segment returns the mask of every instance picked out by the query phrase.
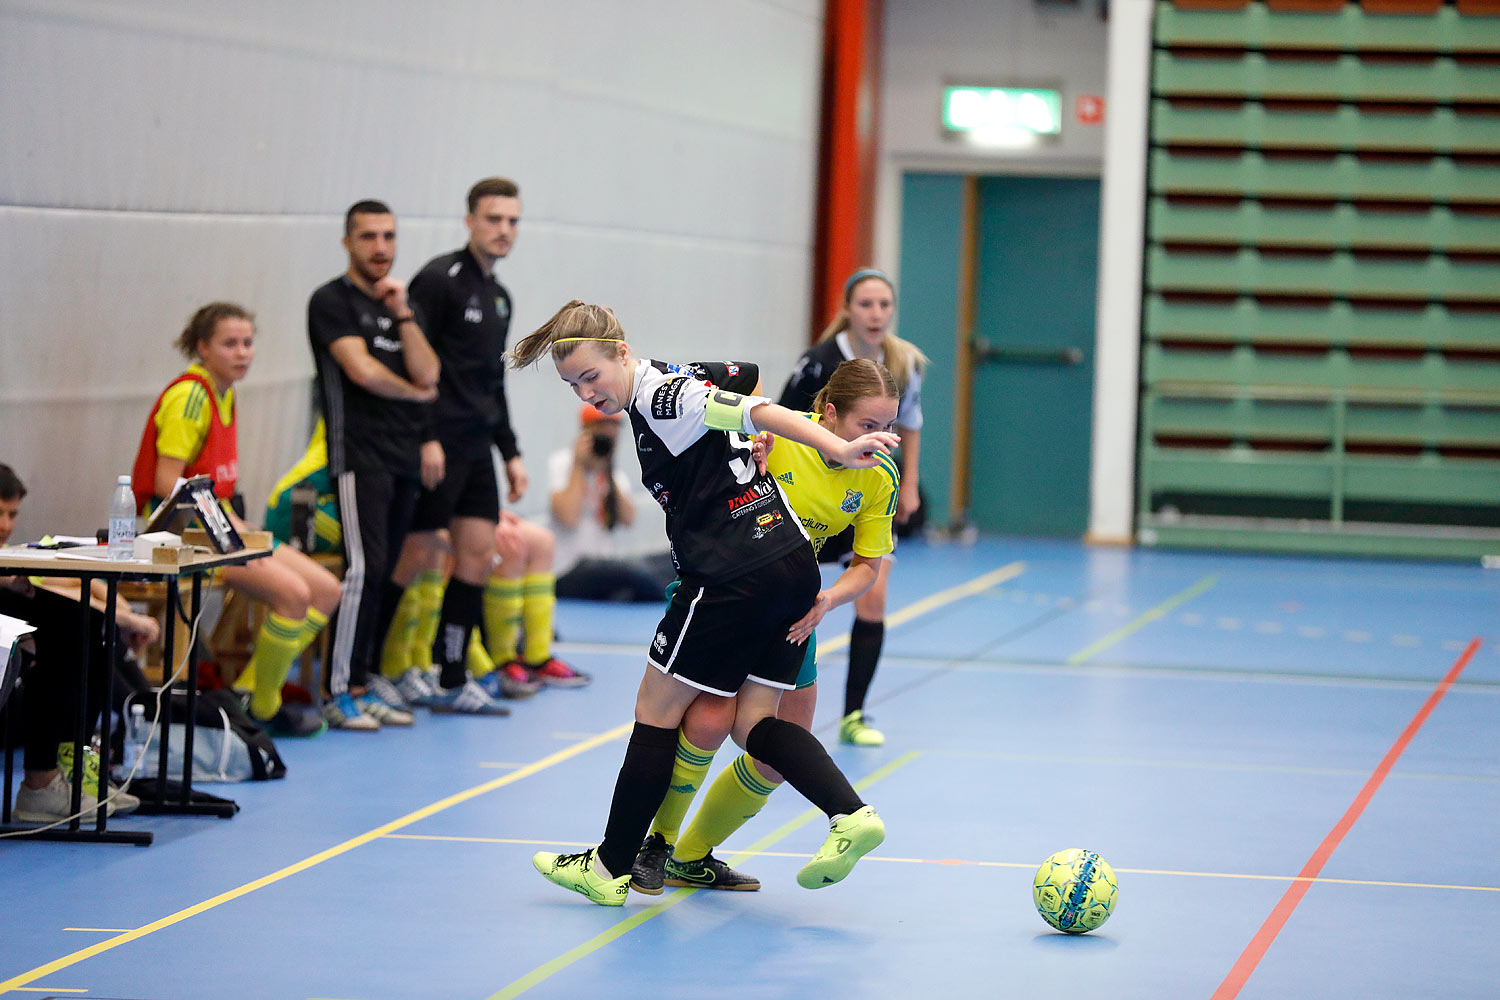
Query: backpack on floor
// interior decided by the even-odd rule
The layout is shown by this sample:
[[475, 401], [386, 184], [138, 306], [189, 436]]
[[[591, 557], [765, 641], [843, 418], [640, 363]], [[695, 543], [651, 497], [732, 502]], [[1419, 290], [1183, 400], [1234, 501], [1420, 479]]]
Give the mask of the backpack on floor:
[[[257, 781], [283, 778], [287, 770], [271, 738], [250, 716], [231, 692], [220, 690], [199, 693], [196, 700], [193, 763], [193, 782], [220, 782]], [[168, 779], [180, 779], [183, 767], [186, 726], [174, 721], [170, 727], [167, 769]], [[136, 780], [154, 779], [157, 775], [159, 729], [135, 775]], [[154, 692], [143, 695], [132, 695], [130, 701], [145, 705], [145, 720], [149, 724], [155, 719], [157, 706]], [[182, 718], [186, 712], [186, 693], [173, 692], [172, 718]]]

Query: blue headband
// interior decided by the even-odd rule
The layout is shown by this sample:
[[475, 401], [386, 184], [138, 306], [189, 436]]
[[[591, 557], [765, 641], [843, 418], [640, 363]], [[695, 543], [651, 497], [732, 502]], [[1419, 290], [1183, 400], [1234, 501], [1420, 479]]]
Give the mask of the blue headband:
[[877, 278], [883, 281], [889, 286], [894, 288], [893, 284], [889, 278], [883, 271], [873, 268], [867, 268], [856, 271], [848, 278], [844, 286], [843, 293], [844, 301], [848, 301], [854, 287], [860, 282], [869, 278]]

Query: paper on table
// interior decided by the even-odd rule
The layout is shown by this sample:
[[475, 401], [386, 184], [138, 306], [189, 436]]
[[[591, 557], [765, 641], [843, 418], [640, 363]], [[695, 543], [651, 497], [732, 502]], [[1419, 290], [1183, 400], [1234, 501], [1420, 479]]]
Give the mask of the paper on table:
[[23, 637], [35, 631], [35, 627], [22, 620], [6, 616], [0, 614], [0, 695], [8, 689], [8, 684], [11, 659], [15, 644]]

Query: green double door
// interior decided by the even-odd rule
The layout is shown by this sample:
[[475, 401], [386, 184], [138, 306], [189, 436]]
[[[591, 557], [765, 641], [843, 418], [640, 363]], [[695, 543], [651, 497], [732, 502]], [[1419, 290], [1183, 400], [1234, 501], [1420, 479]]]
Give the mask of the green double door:
[[[969, 429], [969, 521], [981, 530], [1013, 534], [1081, 537], [1087, 528], [1099, 218], [1099, 180], [1092, 178], [996, 176], [977, 179], [973, 213], [974, 255], [971, 419]], [[904, 176], [899, 330], [928, 354], [933, 363], [925, 382], [921, 473], [933, 522], [947, 523], [953, 488], [955, 395], [965, 180], [961, 176], [913, 173]]]

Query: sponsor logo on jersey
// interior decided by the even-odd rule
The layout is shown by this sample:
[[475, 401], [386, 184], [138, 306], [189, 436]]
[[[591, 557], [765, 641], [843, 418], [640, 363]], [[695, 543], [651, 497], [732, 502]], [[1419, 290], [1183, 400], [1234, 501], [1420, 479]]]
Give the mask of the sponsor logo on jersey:
[[654, 451], [654, 447], [648, 444], [644, 433], [638, 433], [636, 445], [639, 453], [648, 453]]
[[667, 643], [667, 638], [665, 634], [659, 631], [656, 635], [652, 644], [653, 647], [659, 654], [665, 650]]
[[862, 491], [857, 491], [849, 489], [840, 504], [840, 510], [845, 513], [854, 513], [858, 511], [862, 502], [863, 495]]
[[738, 376], [740, 372], [739, 366], [734, 363], [727, 363], [726, 366], [727, 373], [731, 376]]
[[399, 341], [380, 335], [376, 335], [372, 340], [372, 345], [376, 348], [391, 352], [400, 352], [403, 348]]
[[497, 295], [495, 298], [495, 310], [497, 315], [503, 320], [509, 319], [510, 314], [510, 306], [508, 301], [505, 297]]
[[477, 295], [471, 297], [466, 303], [463, 317], [465, 322], [476, 324], [483, 322], [483, 312]]
[[793, 472], [788, 471], [776, 477], [780, 481], [788, 485], [794, 485]]
[[776, 495], [775, 488], [769, 481], [761, 480], [754, 483], [746, 490], [728, 501], [728, 508], [732, 518], [738, 518], [773, 499]]
[[757, 516], [756, 525], [751, 534], [751, 538], [759, 540], [771, 531], [780, 526], [782, 519], [780, 512], [774, 510]]
[[831, 530], [829, 525], [812, 518], [808, 518], [804, 517], [799, 519], [809, 533], [826, 536]]
[[667, 510], [670, 500], [670, 492], [665, 489], [664, 485], [658, 482], [654, 484], [650, 489], [650, 493], [663, 510]]
[[680, 416], [680, 397], [687, 385], [687, 379], [677, 378], [664, 383], [655, 389], [651, 404], [651, 415], [658, 420], [675, 419]]
[[447, 275], [450, 277], [456, 277], [460, 272], [462, 268], [462, 261], [458, 261], [453, 264], [450, 267], [447, 271]]

